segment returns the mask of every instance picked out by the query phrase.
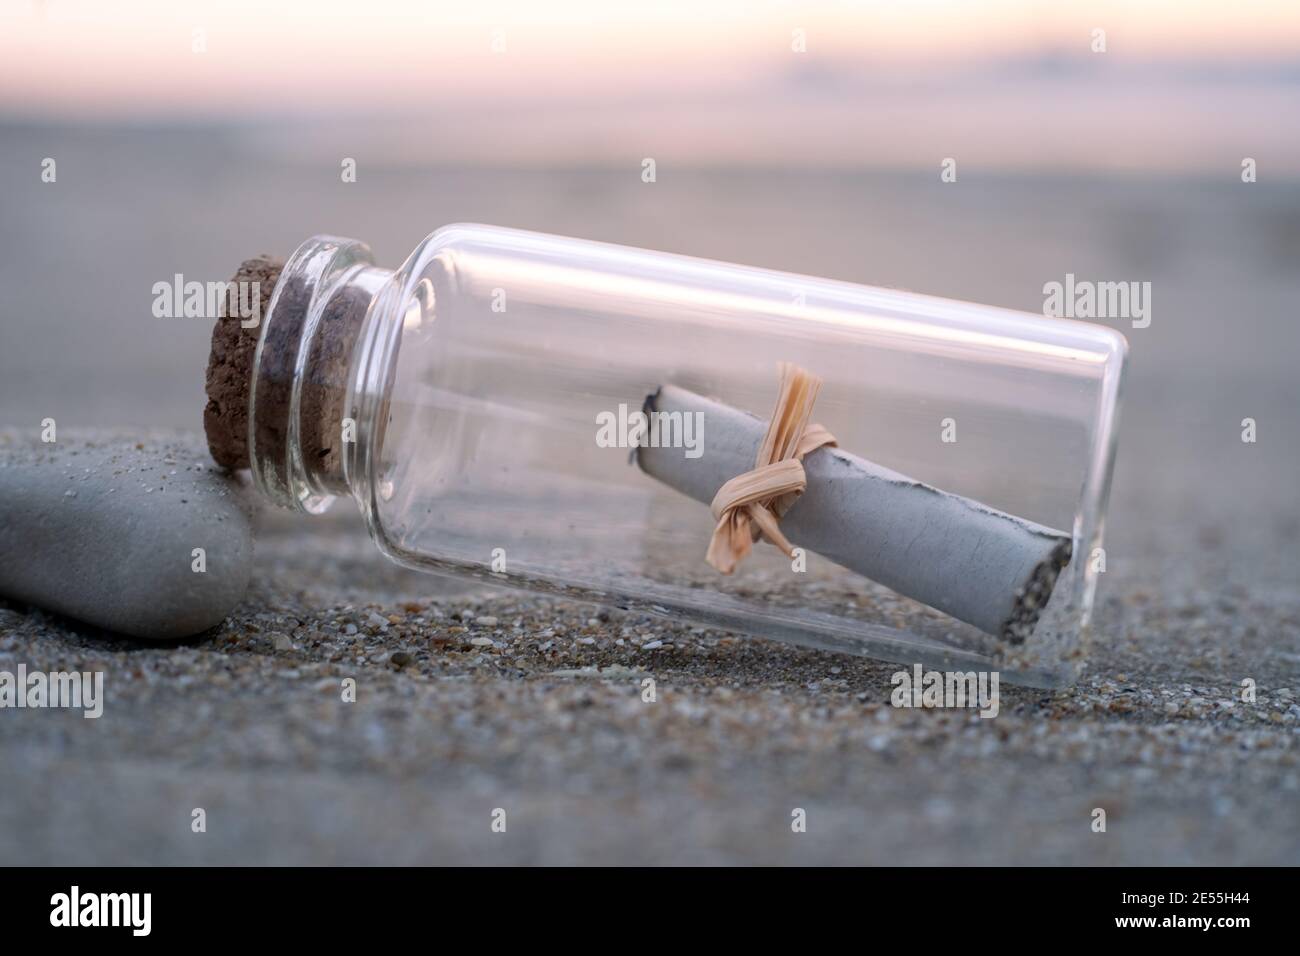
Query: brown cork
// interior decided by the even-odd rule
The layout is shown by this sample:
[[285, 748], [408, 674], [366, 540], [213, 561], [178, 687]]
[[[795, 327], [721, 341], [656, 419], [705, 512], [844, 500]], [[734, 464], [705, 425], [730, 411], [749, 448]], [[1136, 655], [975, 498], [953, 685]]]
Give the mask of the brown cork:
[[[250, 467], [247, 443], [250, 388], [254, 359], [261, 323], [266, 317], [271, 297], [284, 264], [282, 260], [265, 255], [243, 261], [233, 278], [219, 317], [214, 326], [205, 383], [207, 402], [203, 417], [210, 453], [217, 464], [233, 469]], [[256, 282], [259, 293], [259, 321], [256, 327], [244, 328], [239, 317], [237, 297], [240, 282]]]
[[[324, 305], [311, 334], [301, 371], [296, 366], [313, 289], [303, 277], [287, 276], [280, 289], [275, 320], [266, 327], [257, 392], [256, 447], [270, 469], [281, 472], [289, 439], [290, 419], [295, 383], [300, 389], [298, 452], [313, 481], [324, 490], [338, 494], [348, 490], [343, 471], [345, 405], [349, 368], [354, 348], [371, 299], [371, 293], [350, 284], [342, 286]], [[259, 282], [261, 317], [258, 328], [243, 329], [237, 317], [219, 318], [214, 329], [206, 380], [208, 400], [203, 419], [213, 459], [227, 468], [247, 468], [250, 464], [248, 441], [251, 381], [260, 325], [269, 321], [268, 305], [285, 263], [264, 255], [244, 262], [236, 273], [223, 312], [238, 314], [231, 299], [239, 281]]]
[[334, 493], [347, 491], [343, 460], [345, 449], [343, 424], [349, 372], [354, 349], [371, 300], [371, 293], [348, 284], [329, 299], [323, 308], [307, 354], [301, 393], [301, 449], [305, 466], [313, 473], [324, 488]]

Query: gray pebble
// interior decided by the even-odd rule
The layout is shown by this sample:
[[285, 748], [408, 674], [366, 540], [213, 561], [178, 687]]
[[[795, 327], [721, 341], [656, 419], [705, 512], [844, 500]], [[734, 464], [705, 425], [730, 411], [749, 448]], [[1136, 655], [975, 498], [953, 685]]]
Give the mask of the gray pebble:
[[[194, 460], [198, 452], [187, 443], [152, 441], [146, 444], [72, 441], [62, 437], [58, 443], [0, 444], [0, 596], [61, 613], [102, 628], [142, 638], [161, 639], [189, 636], [219, 624], [243, 597], [249, 581], [253, 551], [251, 523], [239, 503], [240, 487], [213, 468], [190, 466], [173, 476], [165, 458]], [[67, 494], [69, 480], [76, 482], [75, 494]]]

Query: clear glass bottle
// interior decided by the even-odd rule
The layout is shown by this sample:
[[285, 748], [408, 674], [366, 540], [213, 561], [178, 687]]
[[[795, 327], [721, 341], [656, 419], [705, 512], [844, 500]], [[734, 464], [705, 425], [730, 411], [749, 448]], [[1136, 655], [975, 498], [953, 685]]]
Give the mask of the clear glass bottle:
[[[261, 330], [253, 373], [248, 435], [255, 485], [278, 504], [318, 513], [340, 495], [355, 498], [382, 553], [411, 568], [493, 581], [820, 648], [951, 670], [1000, 669], [1005, 679], [1046, 686], [1070, 681], [1083, 654], [1101, 544], [1126, 346], [1123, 336], [1104, 327], [859, 285], [502, 228], [457, 224], [434, 231], [397, 270], [378, 269], [364, 243], [316, 236], [298, 249], [282, 271]], [[732, 576], [720, 574], [704, 560], [715, 523], [706, 502], [651, 476], [638, 462], [647, 438], [623, 426], [667, 385], [767, 419], [772, 413], [780, 363], [796, 363], [824, 380], [812, 417], [834, 434], [840, 449], [918, 482], [969, 499], [980, 507], [1063, 531], [1072, 554], [1043, 610], [1016, 642], [933, 609], [972, 581], [936, 541], [924, 509], [906, 518], [918, 531], [913, 558], [893, 526], [880, 532], [889, 581], [921, 578], [925, 604], [810, 552], [802, 567], [769, 543], [759, 543]], [[705, 418], [697, 451], [704, 462], [726, 436]], [[977, 580], [1001, 558], [964, 555]], [[851, 546], [876, 553], [857, 530]]]

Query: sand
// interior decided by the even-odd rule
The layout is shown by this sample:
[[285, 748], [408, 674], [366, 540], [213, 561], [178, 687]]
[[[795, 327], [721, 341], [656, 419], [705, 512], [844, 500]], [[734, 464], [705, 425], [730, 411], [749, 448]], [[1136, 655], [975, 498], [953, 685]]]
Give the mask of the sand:
[[[1152, 280], [1153, 324], [1128, 333], [1132, 347], [1091, 668], [1074, 691], [1045, 694], [1003, 686], [1000, 716], [889, 708], [890, 667], [572, 606], [451, 587], [387, 565], [353, 516], [274, 520], [263, 526], [250, 598], [214, 636], [162, 648], [119, 641], [10, 605], [0, 610], [0, 666], [104, 666], [109, 703], [100, 721], [59, 712], [0, 712], [0, 862], [282, 862], [1300, 863], [1300, 775], [1295, 694], [1300, 694], [1300, 378], [1296, 378], [1300, 185], [1269, 181], [1245, 188], [1229, 167], [1221, 180], [967, 174], [942, 188], [930, 171], [672, 170], [648, 191], [636, 171], [387, 168], [353, 192], [314, 187], [311, 168], [273, 157], [224, 131], [81, 134], [33, 126], [0, 135], [0, 157], [19, 168], [33, 156], [60, 156], [58, 191], [30, 176], [1, 183], [0, 269], [10, 280], [0, 315], [0, 422], [26, 429], [53, 415], [61, 428], [131, 424], [199, 428], [210, 323], [151, 318], [147, 290], [174, 273], [216, 281], [257, 250], [288, 251], [315, 229], [370, 239], [380, 262], [395, 263], [432, 227], [461, 219], [540, 229], [1036, 310], [1048, 279]], [[131, 242], [104, 243], [102, 223], [181, 223], [129, 231]], [[336, 687], [344, 675], [360, 681], [358, 702], [344, 709]], [[659, 702], [641, 703], [640, 673], [655, 675]], [[1258, 419], [1258, 444], [1239, 441], [1244, 416]], [[808, 810], [807, 833], [790, 832], [792, 808]], [[491, 810], [507, 809], [507, 834], [490, 832]], [[207, 809], [207, 833], [190, 832], [192, 808]], [[1108, 808], [1106, 834], [1090, 831], [1095, 806]], [[1256, 704], [1237, 699], [1243, 678], [1257, 681]], [[604, 677], [559, 674], [621, 667]], [[458, 622], [456, 611], [497, 624]]]
[[[1102, 602], [1099, 644], [1088, 677], [1071, 691], [1045, 692], [1002, 686], [1000, 715], [984, 720], [971, 711], [905, 710], [889, 706], [895, 667], [499, 590], [471, 589], [397, 568], [376, 555], [357, 517], [343, 510], [320, 519], [264, 513], [252, 591], [228, 622], [199, 638], [159, 646], [128, 641], [28, 608], [0, 604], [0, 668], [104, 670], [107, 700], [100, 720], [54, 710], [0, 711], [0, 758], [8, 780], [0, 807], [0, 858], [10, 863], [1294, 863], [1300, 856], [1300, 702], [1300, 610], [1289, 596], [1261, 592], [1156, 590], [1112, 577]], [[1243, 703], [1238, 680], [1249, 674], [1258, 685], [1255, 703]], [[807, 811], [807, 833], [791, 832], [793, 809]], [[1091, 832], [1095, 807], [1107, 810], [1107, 832]], [[192, 811], [206, 810], [207, 832], [191, 832]], [[358, 682], [355, 703], [341, 700], [344, 678]], [[496, 809], [506, 810], [506, 833], [490, 830]], [[656, 701], [643, 700], [645, 678], [654, 679]]]

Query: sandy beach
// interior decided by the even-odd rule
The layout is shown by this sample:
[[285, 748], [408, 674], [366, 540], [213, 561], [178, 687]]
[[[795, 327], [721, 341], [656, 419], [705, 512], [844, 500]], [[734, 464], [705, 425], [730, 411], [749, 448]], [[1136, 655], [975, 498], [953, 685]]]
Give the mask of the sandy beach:
[[[945, 191], [930, 174], [702, 168], [675, 170], [647, 194], [631, 171], [375, 167], [354, 189], [319, 189], [309, 168], [261, 155], [231, 130], [116, 133], [11, 125], [0, 129], [0, 166], [35, 162], [53, 148], [61, 158], [57, 193], [32, 178], [0, 181], [0, 455], [55, 416], [64, 435], [133, 438], [171, 429], [204, 454], [198, 433], [209, 324], [150, 316], [151, 285], [178, 272], [217, 280], [254, 252], [284, 253], [317, 230], [364, 238], [391, 264], [437, 224], [466, 219], [589, 237], [1041, 311], [1044, 283], [1067, 275], [1150, 279], [1154, 289], [1151, 327], [1124, 330], [1132, 348], [1091, 661], [1076, 689], [1047, 692], [1003, 686], [1000, 716], [891, 708], [889, 666], [420, 575], [386, 563], [348, 507], [317, 519], [262, 513], [251, 592], [217, 630], [186, 641], [147, 646], [12, 603], [0, 603], [0, 667], [104, 669], [107, 699], [102, 719], [55, 711], [0, 713], [0, 861], [7, 863], [797, 863], [1296, 864], [1300, 854], [1300, 501], [1300, 379], [1296, 378], [1300, 186], [1149, 176], [974, 176]], [[342, 678], [358, 680], [357, 703], [340, 705]], [[792, 809], [807, 809], [807, 833], [791, 833]], [[1107, 808], [1107, 833], [1091, 832], [1093, 808]], [[1258, 442], [1240, 441], [1243, 418], [1258, 421]], [[488, 827], [497, 807], [510, 818], [506, 835]], [[190, 831], [195, 807], [207, 810], [207, 833]], [[656, 680], [657, 703], [642, 702], [643, 678]], [[1254, 681], [1256, 700], [1242, 701], [1242, 681]]]

